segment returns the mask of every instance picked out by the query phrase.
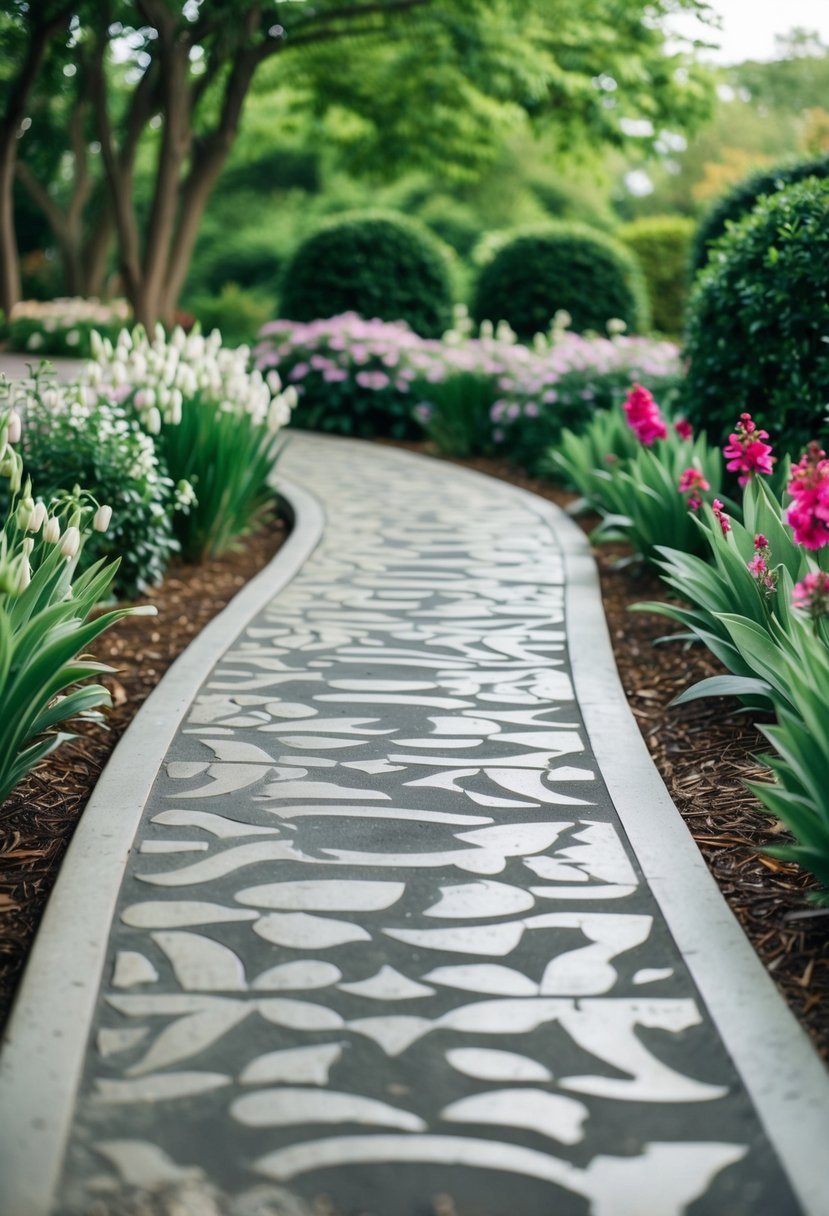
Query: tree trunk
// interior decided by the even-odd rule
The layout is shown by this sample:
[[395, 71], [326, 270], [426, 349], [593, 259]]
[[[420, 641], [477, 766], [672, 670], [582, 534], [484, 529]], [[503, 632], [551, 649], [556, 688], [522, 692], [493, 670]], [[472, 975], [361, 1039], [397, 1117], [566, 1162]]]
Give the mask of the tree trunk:
[[12, 136], [0, 150], [0, 307], [7, 318], [20, 299], [21, 290], [19, 260], [14, 219], [13, 192], [15, 172], [15, 151], [14, 142], [17, 136]]

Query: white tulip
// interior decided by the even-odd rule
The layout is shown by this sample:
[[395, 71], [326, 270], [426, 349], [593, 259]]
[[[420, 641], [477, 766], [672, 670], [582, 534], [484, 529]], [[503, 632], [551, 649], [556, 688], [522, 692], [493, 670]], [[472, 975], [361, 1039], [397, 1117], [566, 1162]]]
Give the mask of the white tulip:
[[157, 407], [153, 406], [147, 412], [145, 418], [145, 427], [149, 434], [156, 435], [160, 433], [162, 424], [162, 420], [161, 415]]
[[32, 573], [30, 563], [24, 559], [20, 564], [18, 577], [17, 588], [18, 593], [22, 592], [28, 587], [31, 582]]
[[29, 531], [36, 532], [40, 530], [47, 518], [47, 512], [45, 504], [40, 500], [34, 504], [27, 527]]
[[22, 430], [22, 423], [20, 415], [16, 411], [12, 411], [8, 421], [8, 426], [7, 441], [10, 443], [16, 443], [20, 441]]
[[61, 554], [68, 558], [72, 558], [78, 553], [81, 541], [80, 532], [78, 528], [70, 525], [66, 530], [63, 536], [60, 549]]
[[61, 532], [59, 520], [53, 516], [47, 519], [43, 527], [43, 540], [54, 545], [59, 542], [61, 538]]
[[93, 518], [92, 526], [94, 530], [99, 532], [104, 533], [108, 530], [112, 517], [112, 507], [108, 505], [100, 505]]

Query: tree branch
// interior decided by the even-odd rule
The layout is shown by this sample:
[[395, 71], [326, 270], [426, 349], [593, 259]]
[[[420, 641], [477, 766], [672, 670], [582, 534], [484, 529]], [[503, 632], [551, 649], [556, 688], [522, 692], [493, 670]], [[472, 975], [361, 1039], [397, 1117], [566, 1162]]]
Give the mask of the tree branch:
[[65, 238], [67, 224], [63, 212], [48, 193], [48, 191], [25, 162], [18, 160], [15, 167], [16, 176], [28, 193], [36, 205], [44, 214], [57, 239], [61, 241]]

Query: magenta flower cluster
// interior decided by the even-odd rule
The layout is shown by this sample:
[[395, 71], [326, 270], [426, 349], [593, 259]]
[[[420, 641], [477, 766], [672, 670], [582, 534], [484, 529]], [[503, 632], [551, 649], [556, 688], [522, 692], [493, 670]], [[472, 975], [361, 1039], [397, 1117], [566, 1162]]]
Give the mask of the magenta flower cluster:
[[658, 439], [665, 439], [667, 435], [667, 427], [658, 405], [649, 391], [637, 382], [630, 390], [623, 406], [629, 425], [642, 445], [650, 447]]
[[702, 504], [702, 494], [710, 489], [710, 485], [700, 470], [695, 467], [688, 467], [681, 473], [678, 486], [680, 493], [688, 494], [687, 505], [690, 510], [698, 511]]
[[723, 502], [719, 499], [715, 498], [712, 504], [712, 511], [714, 516], [720, 525], [723, 536], [727, 535], [731, 530], [731, 525], [730, 518], [725, 511]]
[[749, 572], [761, 591], [766, 596], [776, 591], [778, 579], [778, 572], [771, 567], [771, 551], [768, 539], [764, 534], [757, 534], [754, 538], [754, 544], [755, 556], [746, 564]]
[[769, 437], [767, 431], [759, 429], [749, 413], [742, 413], [735, 431], [730, 434], [728, 443], [722, 451], [728, 461], [726, 467], [728, 471], [739, 473], [738, 483], [743, 487], [757, 474], [771, 474], [775, 458], [771, 455], [772, 447], [764, 441]]
[[815, 620], [820, 617], [829, 615], [829, 574], [822, 572], [811, 572], [804, 576], [803, 580], [794, 586], [793, 595], [793, 603], [795, 607], [806, 612]]
[[787, 520], [793, 530], [795, 541], [810, 550], [819, 550], [829, 543], [829, 462], [824, 451], [813, 441], [799, 463], [792, 467], [788, 490], [793, 500], [787, 512]]

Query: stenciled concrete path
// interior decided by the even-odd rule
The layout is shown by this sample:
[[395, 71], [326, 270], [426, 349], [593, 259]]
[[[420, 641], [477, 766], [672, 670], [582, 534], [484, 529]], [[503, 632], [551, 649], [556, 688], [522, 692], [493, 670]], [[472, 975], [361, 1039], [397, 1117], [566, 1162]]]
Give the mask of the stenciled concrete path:
[[284, 550], [185, 654], [135, 720], [86, 810], [39, 936], [2, 1054], [0, 1208], [3, 1215], [348, 1216], [826, 1216], [827, 1076], [734, 923], [649, 760], [617, 680], [591, 558], [580, 532], [550, 504], [498, 482], [391, 448], [296, 434], [278, 469], [298, 523]]

